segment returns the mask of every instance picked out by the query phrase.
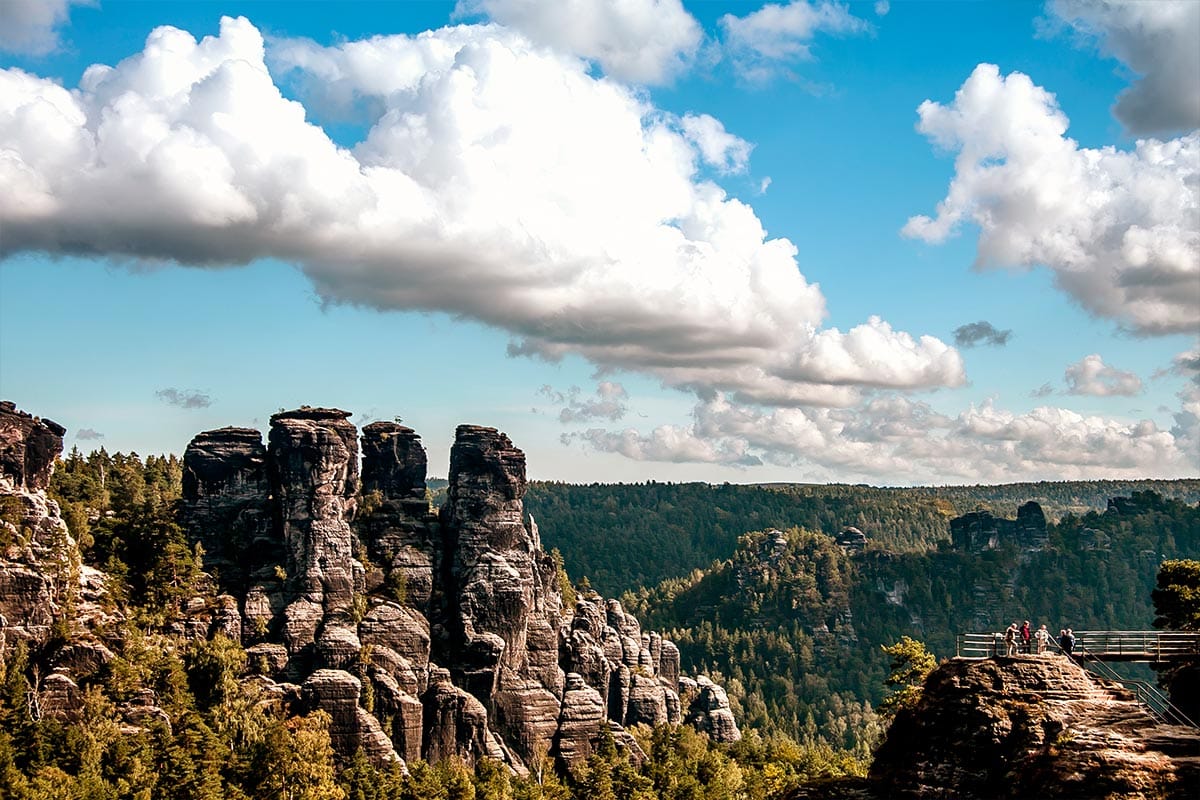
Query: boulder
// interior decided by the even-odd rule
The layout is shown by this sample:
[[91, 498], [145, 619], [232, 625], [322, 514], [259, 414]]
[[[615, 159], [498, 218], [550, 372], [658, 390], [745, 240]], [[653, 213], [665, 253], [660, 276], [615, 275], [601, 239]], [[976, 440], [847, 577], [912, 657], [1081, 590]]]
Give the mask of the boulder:
[[713, 741], [724, 743], [736, 742], [742, 738], [733, 715], [725, 689], [702, 676], [697, 679], [696, 694], [689, 707], [686, 721], [700, 732], [708, 734]]
[[383, 766], [399, 759], [391, 742], [380, 726], [378, 720], [359, 705], [361, 683], [358, 678], [343, 670], [321, 669], [311, 674], [302, 686], [302, 698], [308, 708], [320, 708], [331, 716], [330, 737], [331, 743], [337, 753], [347, 759], [360, 749], [368, 760], [377, 766]]
[[602, 725], [606, 725], [605, 707], [599, 692], [590, 686], [576, 673], [567, 673], [557, 733], [554, 740], [552, 752], [568, 770], [572, 770], [584, 762], [593, 752], [600, 735]]

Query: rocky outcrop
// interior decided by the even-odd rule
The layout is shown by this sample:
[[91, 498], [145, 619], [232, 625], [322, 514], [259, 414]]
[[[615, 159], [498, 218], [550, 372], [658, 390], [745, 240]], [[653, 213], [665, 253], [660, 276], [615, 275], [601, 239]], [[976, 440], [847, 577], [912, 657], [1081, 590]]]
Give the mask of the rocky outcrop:
[[390, 738], [383, 731], [376, 719], [359, 704], [362, 689], [361, 682], [348, 672], [334, 669], [322, 669], [312, 673], [302, 686], [302, 696], [309, 708], [320, 708], [331, 716], [330, 740], [339, 753], [352, 754], [360, 750], [373, 764], [380, 765], [399, 760]]
[[1019, 507], [1016, 521], [995, 516], [990, 511], [982, 510], [972, 512], [950, 520], [951, 540], [954, 548], [960, 551], [974, 553], [997, 549], [1007, 544], [1026, 549], [1039, 549], [1046, 544], [1048, 535], [1045, 514], [1038, 503], [1031, 501]]
[[917, 708], [898, 714], [869, 771], [878, 797], [962, 798], [1091, 797], [1122, 798], [1188, 798], [1200, 795], [1200, 739], [1193, 730], [1157, 724], [1124, 688], [1096, 679], [1064, 656], [1047, 655], [973, 661], [952, 659], [930, 674]]
[[352, 616], [357, 575], [361, 580], [362, 568], [354, 558], [350, 522], [358, 486], [358, 453], [356, 429], [348, 420], [349, 412], [333, 409], [303, 407], [295, 411], [277, 413], [271, 417], [269, 453], [270, 482], [286, 561], [286, 592], [292, 599], [284, 611], [284, 642], [294, 658], [316, 642], [318, 631], [323, 624], [349, 621]]
[[67, 430], [51, 420], [38, 418], [17, 409], [12, 401], [0, 401], [0, 478], [8, 480], [10, 489], [31, 492], [44, 491], [48, 486], [55, 459], [61, 454], [63, 447], [62, 438]]
[[436, 519], [426, 499], [426, 454], [415, 431], [399, 424], [379, 421], [365, 426], [362, 431], [362, 489], [363, 505], [356, 526], [372, 561], [383, 569], [390, 581], [388, 588], [392, 596], [428, 615], [433, 588], [433, 565]]
[[[435, 515], [426, 500], [426, 455], [415, 432], [397, 423], [375, 422], [363, 428], [361, 488], [355, 430], [343, 410], [304, 407], [272, 416], [268, 447], [254, 430], [229, 428], [201, 433], [185, 454], [185, 521], [228, 596], [196, 601], [196, 619], [185, 624], [185, 635], [226, 635], [248, 644], [248, 677], [269, 697], [304, 696], [300, 707], [320, 708], [331, 714], [333, 746], [346, 757], [361, 747], [372, 761], [460, 758], [469, 764], [482, 757], [502, 759], [519, 774], [551, 754], [568, 770], [586, 759], [606, 731], [634, 758], [641, 752], [622, 725], [680, 723], [679, 649], [623, 610], [620, 603], [589, 592], [571, 609], [563, 608], [557, 563], [542, 549], [536, 522], [524, 513], [525, 457], [502, 432], [487, 427], [460, 425], [451, 454], [447, 502]], [[727, 705], [712, 697], [695, 723], [723, 742], [737, 734]]]
[[424, 759], [433, 763], [456, 757], [471, 766], [481, 757], [504, 760], [504, 752], [489, 727], [487, 711], [478, 699], [453, 684], [448, 670], [435, 668], [430, 671], [429, 687], [423, 697], [425, 741], [422, 751]]
[[701, 675], [696, 682], [696, 693], [689, 706], [686, 721], [698, 730], [708, 734], [715, 742], [734, 742], [740, 740], [741, 734], [736, 724], [725, 690]]
[[55, 459], [62, 451], [63, 427], [17, 410], [13, 402], [0, 402], [0, 638], [10, 644], [20, 639], [44, 644], [49, 638], [52, 624], [63, 618], [65, 609], [87, 599], [81, 597], [84, 579], [79, 552], [55, 502], [47, 498], [46, 492]]
[[184, 524], [193, 539], [203, 547], [205, 567], [223, 587], [244, 595], [251, 580], [271, 580], [281, 549], [281, 542], [273, 534], [267, 466], [267, 452], [259, 431], [247, 428], [227, 427], [202, 433], [193, 438], [185, 450], [183, 461]]

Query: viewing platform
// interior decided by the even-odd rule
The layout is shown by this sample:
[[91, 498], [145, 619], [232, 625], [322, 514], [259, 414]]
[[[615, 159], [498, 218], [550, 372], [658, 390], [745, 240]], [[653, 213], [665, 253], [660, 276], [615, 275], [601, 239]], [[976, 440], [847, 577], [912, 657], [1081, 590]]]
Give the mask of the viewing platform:
[[[1074, 631], [1075, 643], [1072, 655], [1079, 657], [1111, 662], [1161, 663], [1189, 659], [1200, 659], [1200, 632], [1162, 631]], [[979, 659], [1005, 655], [1007, 650], [1002, 632], [992, 633], [961, 633], [956, 638], [956, 658]], [[1053, 635], [1047, 644], [1046, 652], [1063, 653], [1057, 636]], [[1032, 645], [1036, 649], [1036, 640]]]

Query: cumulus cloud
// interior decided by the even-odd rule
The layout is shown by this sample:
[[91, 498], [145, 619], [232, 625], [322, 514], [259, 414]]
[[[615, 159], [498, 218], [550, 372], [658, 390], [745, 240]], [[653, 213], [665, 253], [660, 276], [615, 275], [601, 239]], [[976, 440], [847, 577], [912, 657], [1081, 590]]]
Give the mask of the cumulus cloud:
[[1106, 365], [1099, 354], [1092, 354], [1085, 357], [1078, 362], [1067, 367], [1064, 376], [1069, 394], [1097, 396], [1132, 396], [1140, 393], [1143, 387], [1141, 379], [1135, 374]]
[[[632, 369], [655, 375], [667, 385], [701, 392], [724, 391], [760, 403], [852, 405], [863, 388], [917, 389], [961, 385], [965, 379], [959, 352], [934, 337], [905, 334], [876, 317], [845, 332], [823, 328], [825, 297], [799, 271], [792, 242], [769, 238], [753, 210], [698, 173], [707, 158], [739, 164], [735, 136], [715, 144], [649, 104], [643, 93], [589, 73], [587, 65], [497, 26], [461, 26], [410, 36], [379, 37], [327, 48], [303, 40], [276, 44], [275, 69], [309, 75], [347, 97], [367, 98], [373, 115], [366, 137], [351, 149], [336, 146], [299, 103], [283, 97], [266, 66], [263, 38], [248, 20], [224, 18], [219, 35], [198, 41], [184, 31], [164, 26], [151, 33], [143, 51], [114, 66], [90, 66], [73, 92], [18, 69], [0, 70], [0, 257], [27, 250], [211, 266], [241, 265], [266, 256], [289, 261], [305, 272], [324, 301], [384, 309], [438, 310], [478, 320], [513, 334], [512, 352], [552, 359], [579, 354], [604, 369]], [[697, 122], [711, 136], [716, 126]]]
[[871, 26], [863, 20], [852, 15], [846, 5], [825, 0], [819, 3], [806, 0], [793, 0], [785, 5], [770, 3], [742, 18], [728, 13], [718, 21], [723, 33], [723, 45], [736, 71], [742, 78], [752, 82], [762, 82], [782, 74], [789, 74], [789, 64], [812, 59], [811, 42], [818, 33], [841, 34], [858, 34], [871, 30]]
[[720, 121], [706, 114], [695, 115], [687, 114], [681, 120], [682, 130], [686, 138], [696, 146], [704, 162], [722, 172], [744, 172], [747, 166], [752, 145], [738, 137], [727, 132]]
[[762, 409], [736, 404], [718, 395], [695, 406], [691, 425], [659, 427], [647, 433], [596, 429], [563, 437], [564, 441], [647, 461], [716, 463], [731, 466], [770, 463], [803, 470], [812, 479], [862, 480], [887, 484], [933, 483], [952, 479], [997, 481], [1085, 479], [1107, 477], [1173, 477], [1194, 472], [1200, 465], [1200, 453], [1191, 447], [1197, 418], [1177, 415], [1177, 425], [1170, 431], [1161, 430], [1150, 420], [1128, 421], [1082, 415], [1070, 410], [1045, 406], [1020, 415], [1001, 409], [989, 401], [952, 417], [936, 412], [928, 404], [898, 396], [875, 398], [853, 409]]
[[169, 387], [155, 391], [156, 397], [167, 404], [187, 409], [207, 408], [214, 402], [208, 394], [194, 390], [181, 390], [173, 387]]
[[42, 56], [59, 48], [58, 28], [68, 21], [71, 5], [90, 5], [92, 0], [3, 0], [0, 4], [0, 50]]
[[1200, 208], [1200, 132], [1169, 141], [1141, 140], [1133, 151], [1082, 148], [1065, 134], [1069, 123], [1052, 95], [1019, 72], [1001, 76], [996, 65], [980, 64], [947, 105], [927, 100], [920, 105], [918, 129], [941, 148], [957, 151], [955, 175], [935, 217], [915, 216], [908, 220], [903, 234], [940, 244], [967, 221], [980, 227], [976, 267], [1048, 267], [1054, 274], [1056, 284], [1092, 314], [1114, 320], [1138, 334], [1151, 335], [1195, 331], [1200, 324], [1200, 233], [1196, 223]]
[[974, 347], [979, 345], [1002, 346], [1006, 345], [1012, 334], [1012, 330], [998, 330], [988, 321], [979, 321], [972, 323], [966, 324], [955, 329], [954, 334], [955, 344], [961, 347]]
[[1190, 131], [1200, 127], [1200, 28], [1200, 2], [1188, 0], [1050, 0], [1048, 10], [1088, 40], [1095, 42], [1102, 51], [1120, 60], [1139, 76], [1119, 96], [1112, 110], [1130, 132], [1139, 135]]
[[456, 8], [457, 15], [484, 14], [497, 22], [520, 31], [533, 42], [598, 62], [606, 74], [634, 83], [659, 84], [668, 82], [682, 72], [692, 63], [704, 39], [702, 27], [683, 7], [679, 0], [542, 0], [460, 0]]
[[616, 421], [624, 417], [628, 410], [627, 401], [629, 396], [623, 385], [617, 382], [600, 381], [593, 397], [584, 397], [579, 386], [573, 386], [566, 392], [561, 392], [546, 384], [538, 391], [553, 403], [562, 407], [557, 418], [564, 424], [600, 420]]
[[890, 10], [890, 5], [889, 0], [876, 0], [874, 7], [875, 13], [880, 16], [886, 16]]
[[78, 430], [75, 435], [77, 439], [87, 441], [98, 440], [104, 438], [104, 434], [93, 429], [89, 428], [83, 428]]

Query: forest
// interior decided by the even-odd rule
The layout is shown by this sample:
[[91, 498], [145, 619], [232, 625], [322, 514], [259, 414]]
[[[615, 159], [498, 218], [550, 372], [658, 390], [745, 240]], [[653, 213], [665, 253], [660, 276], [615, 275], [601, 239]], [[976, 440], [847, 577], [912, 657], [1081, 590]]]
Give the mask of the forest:
[[[120, 650], [67, 723], [40, 717], [31, 710], [31, 692], [43, 667], [23, 647], [8, 647], [0, 674], [0, 798], [287, 798], [365, 800], [409, 798], [598, 798], [777, 798], [814, 777], [862, 774], [887, 722], [879, 706], [888, 693], [889, 647], [909, 635], [941, 658], [953, 655], [956, 632], [1001, 629], [1015, 618], [1083, 628], [1149, 628], [1154, 622], [1153, 589], [1161, 560], [1200, 558], [1200, 481], [1035, 484], [921, 489], [878, 489], [849, 486], [711, 486], [696, 484], [591, 485], [533, 484], [526, 499], [547, 547], [557, 547], [575, 584], [624, 592], [625, 607], [678, 643], [685, 673], [706, 673], [725, 685], [745, 738], [732, 746], [715, 745], [686, 727], [633, 730], [649, 759], [636, 766], [607, 742], [575, 774], [559, 775], [548, 769], [523, 778], [487, 761], [473, 771], [453, 761], [435, 765], [412, 763], [408, 774], [374, 768], [362, 758], [337, 762], [322, 713], [290, 718], [274, 714], [252, 683], [239, 680], [248, 656], [237, 642], [187, 640], [175, 623], [186, 599], [211, 590], [176, 518], [183, 469], [178, 458], [73, 451], [59, 462], [50, 487], [87, 562], [113, 576], [113, 601], [124, 609]], [[1008, 545], [980, 553], [957, 552], [950, 546], [947, 523], [956, 515], [982, 507], [1010, 517], [1029, 498], [1043, 503], [1051, 521], [1047, 546], [1034, 550]], [[147, 719], [135, 733], [125, 730], [114, 705], [153, 690], [166, 719]], [[866, 548], [843, 548], [833, 536], [850, 524], [867, 534]], [[1106, 499], [1120, 493], [1132, 498], [1124, 513], [1104, 513]]]
[[532, 481], [525, 499], [526, 510], [537, 519], [547, 546], [560, 549], [570, 574], [577, 579], [585, 576], [601, 593], [617, 595], [630, 589], [681, 576], [731, 556], [740, 536], [750, 531], [799, 527], [832, 535], [851, 525], [867, 533], [871, 548], [898, 553], [929, 551], [949, 537], [949, 519], [982, 508], [1011, 519], [1022, 502], [1037, 501], [1051, 520], [1105, 509], [1108, 498], [1148, 490], [1191, 504], [1200, 503], [1200, 479], [1171, 480], [1056, 482], [909, 488], [879, 488], [857, 485], [656, 483], [579, 485]]

